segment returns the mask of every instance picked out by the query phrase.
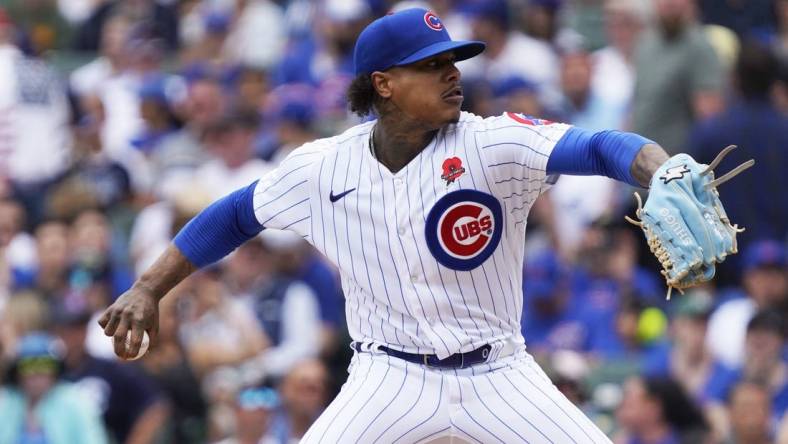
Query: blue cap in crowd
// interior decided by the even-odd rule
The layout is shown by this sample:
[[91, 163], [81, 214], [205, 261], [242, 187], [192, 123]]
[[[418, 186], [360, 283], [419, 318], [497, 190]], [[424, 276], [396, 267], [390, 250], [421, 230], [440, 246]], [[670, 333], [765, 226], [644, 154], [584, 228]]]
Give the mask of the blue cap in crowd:
[[528, 297], [532, 299], [548, 299], [554, 297], [562, 282], [566, 277], [566, 270], [556, 252], [548, 249], [527, 256], [524, 272], [523, 288]]
[[485, 43], [477, 41], [453, 41], [442, 22], [433, 12], [420, 8], [412, 8], [384, 16], [374, 21], [363, 30], [356, 43], [354, 53], [355, 75], [385, 70], [392, 67], [410, 64], [444, 52], [453, 51], [458, 61], [473, 57], [484, 51]]
[[538, 91], [538, 84], [519, 76], [513, 75], [495, 81], [491, 84], [493, 96], [497, 98], [520, 92], [537, 93]]
[[471, 0], [460, 5], [460, 11], [474, 18], [485, 19], [493, 21], [507, 29], [510, 21], [509, 7], [506, 0]]
[[16, 345], [16, 353], [13, 361], [10, 366], [6, 369], [5, 381], [13, 385], [17, 383], [19, 374], [29, 374], [41, 372], [53, 372], [59, 375], [63, 370], [63, 361], [65, 354], [65, 349], [62, 341], [47, 333], [36, 331], [21, 337]]
[[279, 397], [277, 393], [274, 389], [265, 387], [244, 388], [238, 395], [237, 402], [240, 407], [245, 410], [268, 409], [275, 409], [279, 404]]
[[786, 259], [785, 248], [780, 242], [773, 240], [760, 240], [749, 245], [744, 253], [743, 261], [745, 270], [749, 271], [756, 268], [765, 267], [775, 267], [782, 268], [786, 267]]

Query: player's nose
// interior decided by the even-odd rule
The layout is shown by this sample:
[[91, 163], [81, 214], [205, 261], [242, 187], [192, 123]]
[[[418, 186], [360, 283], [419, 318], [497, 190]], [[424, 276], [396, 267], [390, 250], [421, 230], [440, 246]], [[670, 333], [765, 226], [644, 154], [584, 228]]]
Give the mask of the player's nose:
[[444, 75], [444, 80], [451, 83], [455, 82], [459, 82], [461, 78], [461, 74], [459, 70], [453, 62], [447, 65], [448, 66]]

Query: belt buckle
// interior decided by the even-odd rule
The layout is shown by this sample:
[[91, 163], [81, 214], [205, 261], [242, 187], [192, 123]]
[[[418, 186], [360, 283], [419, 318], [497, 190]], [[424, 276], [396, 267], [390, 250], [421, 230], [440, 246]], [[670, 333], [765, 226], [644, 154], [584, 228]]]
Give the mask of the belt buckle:
[[425, 367], [430, 367], [429, 363], [428, 362], [428, 356], [427, 354], [423, 354], [423, 363]]

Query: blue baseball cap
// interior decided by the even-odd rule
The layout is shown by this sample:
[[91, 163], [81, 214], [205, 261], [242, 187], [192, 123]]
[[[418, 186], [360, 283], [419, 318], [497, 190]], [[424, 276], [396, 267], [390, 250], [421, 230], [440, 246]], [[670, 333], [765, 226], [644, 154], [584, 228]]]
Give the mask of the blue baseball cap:
[[772, 267], [783, 268], [787, 265], [785, 247], [781, 243], [775, 240], [766, 239], [754, 242], [746, 248], [743, 259], [745, 271], [749, 271], [756, 268], [767, 267]]
[[442, 22], [432, 11], [420, 8], [411, 8], [381, 17], [370, 24], [362, 31], [357, 40], [354, 51], [354, 59], [355, 75], [370, 74], [375, 71], [383, 71], [392, 67], [410, 64], [447, 51], [453, 51], [458, 61], [473, 57], [484, 51], [485, 43], [478, 41], [453, 41]]
[[237, 397], [237, 402], [240, 407], [245, 410], [268, 409], [272, 409], [278, 407], [279, 403], [279, 397], [277, 393], [274, 389], [266, 387], [255, 387], [253, 388], [246, 388], [239, 393]]
[[459, 8], [462, 13], [472, 18], [485, 19], [493, 21], [507, 28], [510, 22], [509, 6], [506, 0], [472, 0], [462, 4]]

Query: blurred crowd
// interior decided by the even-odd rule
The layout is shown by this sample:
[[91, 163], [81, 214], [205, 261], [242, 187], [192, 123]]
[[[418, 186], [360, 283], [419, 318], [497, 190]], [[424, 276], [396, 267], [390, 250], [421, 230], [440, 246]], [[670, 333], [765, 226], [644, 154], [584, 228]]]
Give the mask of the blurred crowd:
[[552, 191], [538, 200], [529, 217], [525, 264], [523, 330], [527, 346], [561, 390], [618, 443], [788, 443], [788, 257], [788, 192], [788, 0], [434, 0], [429, 2], [381, 0], [0, 0], [0, 444], [141, 443], [296, 443], [343, 384], [350, 355], [342, 294], [336, 270], [298, 236], [267, 230], [222, 261], [193, 275], [162, 300], [157, 343], [140, 361], [118, 361], [96, 318], [164, 249], [180, 228], [210, 202], [268, 173], [295, 147], [360, 123], [347, 109], [344, 90], [353, 79], [351, 50], [364, 25], [391, 10], [423, 5], [437, 12], [455, 39], [481, 39], [488, 44], [482, 56], [457, 64], [463, 73], [465, 110], [487, 117], [509, 110], [593, 129], [634, 131], [658, 142], [671, 153], [688, 152], [707, 164], [729, 143], [740, 146], [719, 166], [722, 172], [752, 157], [757, 165], [719, 190], [731, 220], [748, 229], [739, 236], [739, 253], [719, 266], [714, 282], [665, 301], [666, 289], [638, 228], [623, 223], [623, 216], [634, 212], [631, 188], [604, 178], [562, 177]]

